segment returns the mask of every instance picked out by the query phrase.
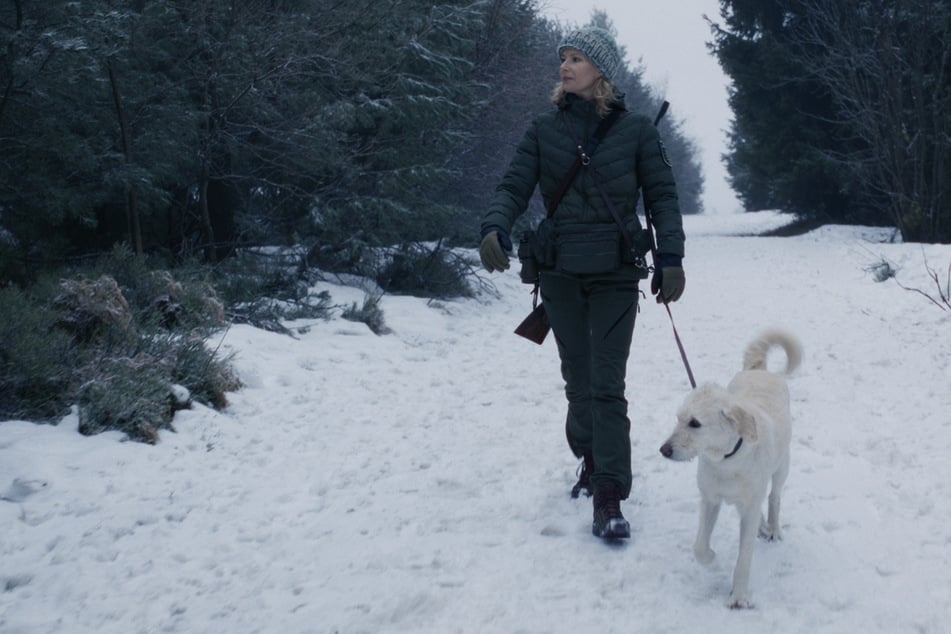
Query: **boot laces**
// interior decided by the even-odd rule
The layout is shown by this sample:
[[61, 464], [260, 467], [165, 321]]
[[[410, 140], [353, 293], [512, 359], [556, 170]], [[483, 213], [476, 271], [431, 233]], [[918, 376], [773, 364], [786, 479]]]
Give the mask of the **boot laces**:
[[597, 505], [601, 510], [602, 515], [606, 520], [618, 518], [623, 518], [620, 507], [621, 495], [617, 487], [609, 486], [596, 491]]
[[578, 498], [582, 490], [585, 490], [586, 494], [590, 496], [590, 484], [589, 479], [590, 475], [587, 471], [585, 463], [583, 461], [576, 470], [576, 475], [578, 476], [578, 480], [571, 490], [571, 498]]
[[604, 501], [603, 507], [606, 518], [611, 519], [623, 517], [620, 507], [620, 500], [618, 496], [614, 495], [610, 495]]

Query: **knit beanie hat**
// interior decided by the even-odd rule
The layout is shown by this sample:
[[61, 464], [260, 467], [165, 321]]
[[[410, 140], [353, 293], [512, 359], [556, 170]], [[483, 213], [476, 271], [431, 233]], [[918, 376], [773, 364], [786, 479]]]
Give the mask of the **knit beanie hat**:
[[565, 49], [572, 48], [580, 51], [591, 60], [607, 81], [611, 80], [620, 63], [620, 54], [616, 42], [609, 32], [602, 28], [591, 26], [586, 26], [577, 29], [567, 34], [558, 47], [557, 51], [560, 58]]

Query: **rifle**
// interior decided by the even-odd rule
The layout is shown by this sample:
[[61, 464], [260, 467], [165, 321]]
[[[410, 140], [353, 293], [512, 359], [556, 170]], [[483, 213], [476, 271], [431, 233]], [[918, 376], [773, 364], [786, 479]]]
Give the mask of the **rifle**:
[[[664, 301], [663, 303], [670, 319], [675, 339], [677, 345], [690, 383], [695, 389], [697, 385], [682, 342], [673, 319], [672, 313], [668, 302]], [[650, 235], [651, 242], [650, 249], [652, 256], [652, 261], [655, 268], [658, 266], [657, 261], [656, 242], [655, 242], [651, 210], [648, 204], [645, 191], [643, 199], [646, 225]], [[654, 126], [657, 126], [669, 108], [669, 102], [665, 100], [662, 105], [654, 121]]]
[[[652, 216], [650, 208], [648, 204], [645, 190], [643, 193], [643, 203], [645, 214], [645, 221], [647, 230], [650, 237], [650, 250], [653, 262], [655, 266], [657, 257], [656, 252], [656, 245], [653, 227]], [[668, 101], [664, 100], [653, 122], [654, 127], [656, 128], [668, 110], [670, 105]]]

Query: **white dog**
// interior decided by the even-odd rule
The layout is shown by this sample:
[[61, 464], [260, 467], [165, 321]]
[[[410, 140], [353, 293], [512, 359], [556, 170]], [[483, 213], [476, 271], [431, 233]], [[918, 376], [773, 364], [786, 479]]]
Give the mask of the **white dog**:
[[[676, 428], [660, 449], [661, 454], [673, 460], [684, 461], [700, 456], [697, 476], [701, 499], [699, 527], [694, 546], [695, 558], [702, 563], [710, 563], [716, 554], [710, 547], [710, 537], [723, 502], [736, 506], [740, 516], [739, 551], [733, 577], [733, 585], [728, 605], [732, 608], [751, 608], [748, 591], [751, 561], [757, 533], [769, 541], [782, 539], [779, 518], [781, 491], [789, 470], [791, 430], [789, 395], [784, 375], [798, 368], [802, 358], [802, 346], [795, 337], [782, 331], [767, 331], [751, 342], [745, 351], [743, 368], [725, 389], [708, 383], [689, 393], [678, 412]], [[767, 371], [767, 355], [773, 346], [784, 348], [787, 365], [782, 373]], [[767, 518], [762, 518], [762, 508], [770, 480]]]

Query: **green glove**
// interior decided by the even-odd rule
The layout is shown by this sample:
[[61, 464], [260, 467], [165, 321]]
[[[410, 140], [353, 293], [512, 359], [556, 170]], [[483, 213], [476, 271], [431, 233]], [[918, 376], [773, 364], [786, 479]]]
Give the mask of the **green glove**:
[[652, 289], [655, 293], [657, 303], [665, 303], [675, 302], [682, 296], [685, 286], [685, 274], [682, 267], [663, 267], [660, 271], [660, 276], [655, 274], [655, 278], [652, 282]]
[[510, 268], [509, 259], [504, 250], [497, 231], [491, 231], [483, 237], [480, 247], [480, 255], [481, 261], [485, 269], [489, 272], [500, 271], [504, 271]]

